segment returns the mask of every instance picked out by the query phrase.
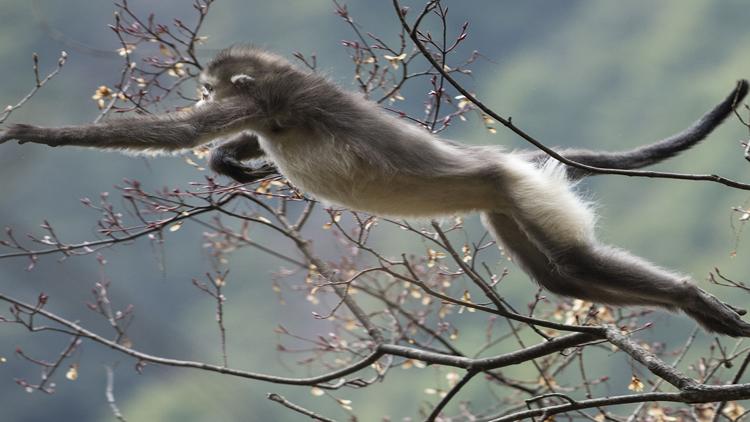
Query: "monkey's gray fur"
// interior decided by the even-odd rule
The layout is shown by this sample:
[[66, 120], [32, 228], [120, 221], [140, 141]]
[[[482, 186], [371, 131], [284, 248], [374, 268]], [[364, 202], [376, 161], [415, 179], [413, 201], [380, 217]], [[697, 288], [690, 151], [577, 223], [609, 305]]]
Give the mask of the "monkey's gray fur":
[[[271, 165], [256, 170], [242, 161], [265, 156], [285, 177], [302, 190], [322, 200], [375, 214], [404, 217], [430, 217], [477, 211], [481, 213], [483, 222], [520, 266], [538, 283], [555, 293], [615, 305], [651, 305], [683, 311], [707, 329], [732, 336], [750, 336], [750, 325], [739, 318], [744, 312], [725, 304], [692, 283], [687, 276], [668, 271], [619, 249], [601, 244], [594, 236], [594, 215], [588, 204], [573, 194], [571, 181], [589, 175], [580, 169], [566, 167], [538, 152], [505, 152], [499, 148], [463, 145], [443, 140], [389, 113], [359, 96], [342, 90], [321, 76], [295, 67], [282, 57], [250, 47], [236, 46], [222, 51], [201, 74], [204, 98], [191, 109], [169, 114], [121, 119], [99, 124], [48, 128], [13, 124], [0, 134], [0, 143], [13, 139], [55, 146], [68, 145], [144, 152], [179, 151], [222, 138], [228, 138], [212, 153], [211, 168], [241, 181], [251, 181], [276, 171]], [[748, 83], [741, 80], [731, 95], [683, 132], [648, 146], [617, 154], [577, 150], [561, 151], [566, 157], [593, 166], [632, 169], [659, 162], [695, 145], [724, 120], [747, 93]]]

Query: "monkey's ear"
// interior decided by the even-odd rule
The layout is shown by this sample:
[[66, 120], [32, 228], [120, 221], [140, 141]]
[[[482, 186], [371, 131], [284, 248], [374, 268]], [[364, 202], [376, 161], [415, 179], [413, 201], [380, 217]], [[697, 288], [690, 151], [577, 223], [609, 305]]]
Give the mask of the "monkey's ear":
[[255, 78], [246, 74], [236, 74], [230, 77], [230, 82], [235, 85], [242, 85], [247, 84], [252, 82], [256, 79]]

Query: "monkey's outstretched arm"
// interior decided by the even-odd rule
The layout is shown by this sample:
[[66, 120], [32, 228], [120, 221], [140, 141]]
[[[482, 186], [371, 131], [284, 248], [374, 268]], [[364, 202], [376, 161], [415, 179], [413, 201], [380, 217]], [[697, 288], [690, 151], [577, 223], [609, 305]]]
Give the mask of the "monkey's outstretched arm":
[[20, 144], [30, 142], [54, 146], [65, 145], [150, 152], [173, 151], [189, 148], [208, 142], [217, 137], [228, 135], [249, 128], [257, 112], [248, 101], [231, 100], [211, 103], [179, 112], [113, 120], [104, 123], [47, 128], [20, 124], [12, 125], [0, 134], [0, 144], [10, 140], [18, 140]]
[[[628, 151], [620, 152], [609, 152], [582, 150], [557, 150], [563, 156], [579, 163], [602, 168], [625, 169], [638, 169], [671, 158], [679, 153], [692, 147], [704, 139], [729, 116], [742, 101], [748, 93], [748, 81], [740, 80], [734, 90], [721, 102], [684, 130], [657, 142]], [[576, 180], [593, 174], [582, 169], [566, 166], [569, 179]], [[540, 165], [552, 158], [542, 151], [528, 152], [528, 159]]]
[[241, 161], [260, 158], [265, 155], [259, 144], [258, 136], [250, 132], [243, 132], [236, 135], [225, 142], [215, 147], [211, 152], [209, 161], [211, 169], [220, 174], [225, 175], [241, 183], [249, 183], [277, 173], [279, 172], [273, 164], [268, 164], [255, 168], [245, 164]]

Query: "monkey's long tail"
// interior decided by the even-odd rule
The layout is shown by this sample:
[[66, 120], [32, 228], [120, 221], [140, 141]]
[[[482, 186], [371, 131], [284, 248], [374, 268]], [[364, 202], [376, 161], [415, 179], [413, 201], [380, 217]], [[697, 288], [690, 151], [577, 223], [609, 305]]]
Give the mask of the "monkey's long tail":
[[[692, 147], [704, 139], [730, 115], [746, 96], [748, 92], [748, 81], [740, 80], [735, 88], [725, 99], [683, 131], [651, 144], [628, 151], [618, 152], [606, 152], [583, 150], [562, 150], [558, 151], [565, 157], [580, 163], [601, 168], [626, 169], [638, 169], [671, 158], [679, 153]], [[585, 170], [566, 166], [568, 176], [572, 181], [594, 174]], [[543, 152], [530, 153], [530, 160], [541, 166], [551, 158]]]

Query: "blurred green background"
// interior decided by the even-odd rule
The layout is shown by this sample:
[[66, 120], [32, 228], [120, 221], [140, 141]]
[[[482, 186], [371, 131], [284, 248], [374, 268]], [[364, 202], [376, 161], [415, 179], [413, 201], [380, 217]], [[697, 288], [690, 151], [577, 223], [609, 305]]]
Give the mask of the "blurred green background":
[[[686, 126], [726, 95], [737, 79], [750, 77], [750, 33], [747, 1], [544, 1], [504, 2], [500, 1], [447, 1], [453, 28], [470, 21], [469, 47], [480, 51], [488, 60], [478, 60], [468, 84], [491, 107], [548, 145], [624, 150], [660, 138]], [[73, 383], [58, 375], [58, 392], [51, 397], [23, 392], [13, 378], [37, 379], [39, 370], [13, 356], [17, 345], [39, 358], [53, 359], [68, 339], [51, 335], [32, 336], [14, 325], [0, 325], [0, 354], [9, 360], [0, 366], [0, 421], [96, 421], [113, 419], [104, 397], [105, 366], [117, 361], [115, 393], [122, 412], [132, 421], [262, 421], [303, 419], [264, 398], [272, 391], [338, 419], [347, 417], [331, 400], [311, 396], [308, 388], [289, 388], [194, 371], [148, 366], [142, 376], [135, 373], [133, 361], [88, 343], [74, 360], [81, 361], [80, 378]], [[103, 252], [108, 263], [102, 270], [93, 256], [62, 261], [47, 256], [29, 273], [24, 259], [0, 261], [0, 290], [33, 302], [41, 290], [50, 295], [49, 309], [98, 329], [106, 329], [104, 322], [85, 308], [94, 281], [111, 279], [113, 296], [120, 306], [134, 303], [137, 315], [130, 330], [135, 344], [146, 352], [179, 358], [217, 361], [214, 304], [189, 283], [211, 269], [201, 249], [201, 227], [187, 227], [169, 236], [163, 252], [164, 271], [150, 244], [144, 241]], [[91, 121], [99, 112], [90, 97], [98, 86], [117, 82], [122, 60], [114, 51], [120, 45], [108, 27], [114, 8], [110, 2], [77, 0], [24, 2], [1, 0], [0, 5], [0, 104], [13, 104], [32, 87], [31, 52], [40, 54], [42, 70], [53, 68], [60, 50], [66, 50], [70, 58], [62, 73], [8, 121], [55, 125]], [[587, 182], [583, 189], [600, 204], [600, 237], [657, 262], [694, 275], [701, 284], [715, 266], [738, 280], [749, 278], [747, 240], [740, 242], [736, 259], [730, 256], [736, 245], [730, 207], [746, 204], [750, 195], [714, 184], [605, 176]], [[139, 178], [148, 188], [184, 187], [204, 176], [179, 157], [145, 159], [95, 151], [10, 145], [0, 146], [0, 225], [13, 227], [16, 234], [40, 233], [39, 224], [47, 218], [65, 240], [80, 241], [94, 238], [96, 213], [81, 206], [80, 197], [96, 198], [126, 178]], [[322, 70], [344, 86], [354, 88], [349, 58], [339, 41], [354, 38], [328, 0], [267, 1], [219, 0], [214, 4], [203, 33], [210, 37], [200, 53], [205, 59], [229, 43], [248, 41], [291, 57], [292, 52], [316, 53]], [[247, 251], [233, 260], [227, 303], [231, 366], [286, 375], [305, 375], [292, 359], [278, 358], [273, 328], [279, 323], [301, 330], [324, 331], [325, 326], [309, 317], [314, 308], [302, 299], [281, 306], [274, 299], [270, 279], [281, 263]], [[360, 391], [345, 391], [361, 421], [415, 417], [420, 403], [435, 400], [422, 391], [439, 383], [433, 376], [393, 371], [385, 383]], [[733, 118], [699, 147], [658, 168], [694, 173], [716, 173], [750, 181], [750, 166], [741, 158], [739, 142], [748, 132]], [[351, 14], [366, 29], [395, 41], [398, 26], [389, 1], [347, 1]], [[504, 129], [491, 135], [476, 121], [451, 127], [448, 136], [467, 142], [520, 148], [526, 145]], [[133, 9], [167, 21], [176, 16], [192, 22], [191, 0], [131, 1]], [[693, 327], [691, 321], [659, 312], [651, 336], [678, 346]], [[592, 361], [588, 371], [622, 380], [612, 392], [622, 392], [629, 379], [630, 365], [624, 360]], [[519, 305], [526, 304], [531, 286], [517, 270], [513, 275], [514, 287], [503, 292]], [[475, 388], [461, 394], [461, 399], [489, 403], [484, 390]], [[708, 288], [721, 297], [734, 293], [732, 303], [746, 306], [748, 298], [716, 286]], [[388, 233], [381, 233], [380, 246], [402, 248]], [[419, 111], [422, 97], [407, 98], [406, 109]], [[482, 233], [476, 218], [466, 220], [473, 232]], [[471, 351], [470, 334], [463, 342]]]

